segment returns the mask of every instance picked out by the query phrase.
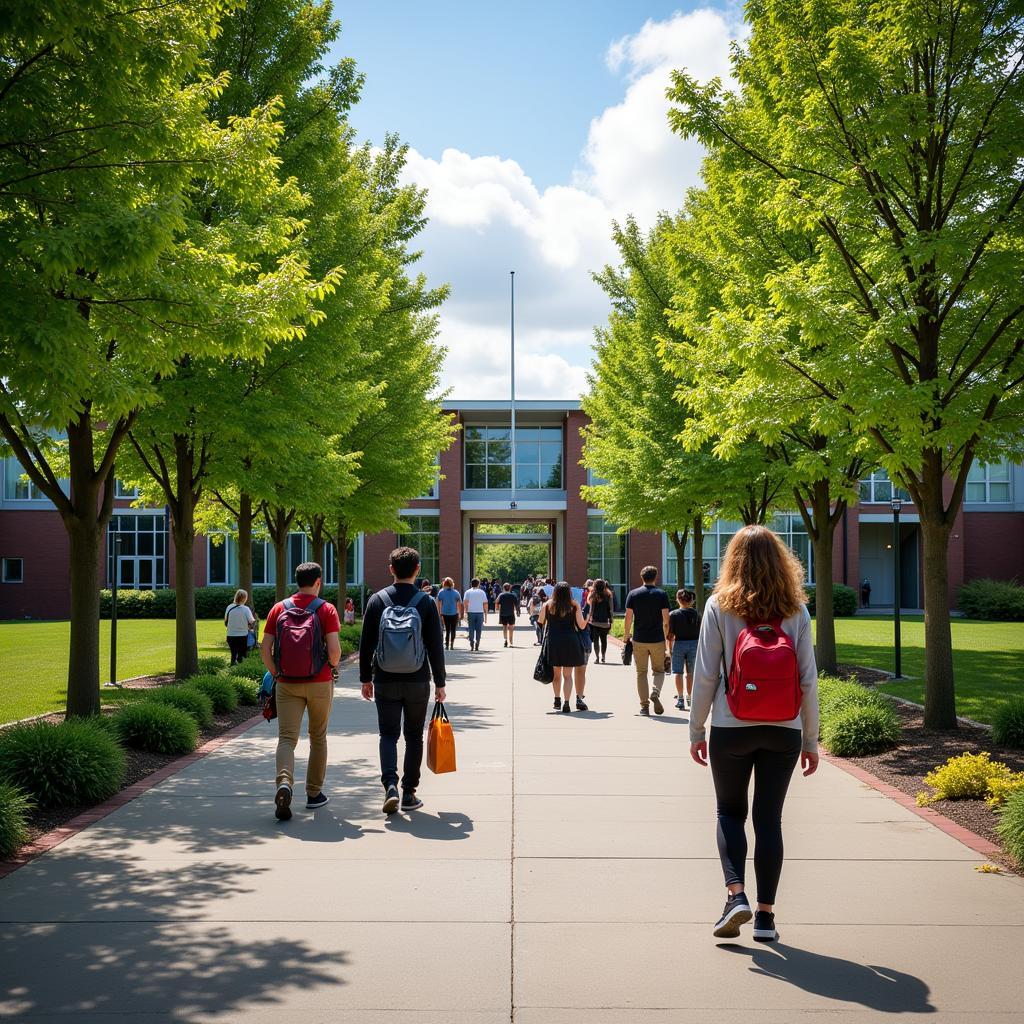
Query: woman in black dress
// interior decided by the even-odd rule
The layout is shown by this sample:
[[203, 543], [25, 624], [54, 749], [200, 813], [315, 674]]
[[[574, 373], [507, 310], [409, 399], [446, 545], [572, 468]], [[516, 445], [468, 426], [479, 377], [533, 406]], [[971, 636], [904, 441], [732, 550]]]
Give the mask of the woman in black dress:
[[539, 623], [546, 627], [548, 640], [548, 654], [553, 670], [554, 709], [567, 713], [571, 712], [570, 701], [575, 680], [577, 711], [587, 711], [583, 692], [586, 657], [580, 632], [588, 627], [580, 606], [572, 597], [570, 585], [564, 580], [555, 585], [552, 597], [542, 606]]
[[607, 643], [614, 615], [614, 595], [604, 579], [596, 579], [589, 596], [590, 614], [590, 634], [592, 638], [595, 662], [606, 662]]

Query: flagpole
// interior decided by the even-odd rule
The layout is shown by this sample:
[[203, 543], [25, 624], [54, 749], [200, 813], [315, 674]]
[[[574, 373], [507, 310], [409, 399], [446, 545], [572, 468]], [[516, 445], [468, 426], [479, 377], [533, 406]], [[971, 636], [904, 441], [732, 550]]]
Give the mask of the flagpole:
[[516, 509], [516, 412], [515, 401], [516, 397], [515, 386], [515, 296], [514, 277], [515, 273], [513, 269], [510, 273], [510, 339], [511, 355], [510, 362], [511, 366], [510, 381], [511, 413], [511, 494], [510, 509]]

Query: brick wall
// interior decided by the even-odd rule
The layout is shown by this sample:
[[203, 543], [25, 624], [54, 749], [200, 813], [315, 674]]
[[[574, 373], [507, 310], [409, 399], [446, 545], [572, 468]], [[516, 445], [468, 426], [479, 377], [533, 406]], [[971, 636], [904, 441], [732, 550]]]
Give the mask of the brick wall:
[[1024, 512], [1001, 513], [979, 512], [964, 512], [961, 540], [964, 550], [964, 582], [982, 578], [1005, 580], [1017, 579], [1024, 582]]
[[389, 570], [389, 557], [392, 550], [399, 545], [396, 533], [391, 532], [364, 535], [364, 578], [368, 591], [372, 592], [388, 585], [393, 581]]
[[440, 485], [439, 501], [440, 515], [439, 563], [442, 576], [450, 575], [455, 582], [455, 587], [461, 592], [467, 588], [469, 581], [462, 579], [463, 565], [462, 518], [461, 505], [463, 437], [461, 429], [448, 450], [441, 454], [440, 464], [442, 479]]
[[23, 558], [23, 582], [19, 584], [0, 584], [0, 620], [25, 618], [66, 619], [70, 615], [69, 546], [63, 523], [55, 510], [0, 509], [0, 557]]
[[659, 568], [659, 583], [663, 582], [660, 577], [661, 568], [663, 559], [662, 536], [658, 533], [639, 531], [630, 531], [627, 553], [627, 591], [643, 585], [639, 574], [646, 565], [652, 565]]

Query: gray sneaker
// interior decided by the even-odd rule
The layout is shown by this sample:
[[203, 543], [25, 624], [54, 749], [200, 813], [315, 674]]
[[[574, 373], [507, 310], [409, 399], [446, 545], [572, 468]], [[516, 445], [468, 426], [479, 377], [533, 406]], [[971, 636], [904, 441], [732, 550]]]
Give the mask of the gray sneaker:
[[653, 706], [655, 713], [660, 716], [664, 713], [664, 707], [661, 701], [659, 693], [653, 692], [651, 696], [651, 703]]
[[648, 704], [642, 704], [640, 708], [640, 715], [649, 717], [650, 713], [649, 706]]
[[390, 815], [395, 813], [399, 809], [400, 797], [398, 787], [393, 785], [387, 787], [385, 800], [383, 806], [383, 813]]

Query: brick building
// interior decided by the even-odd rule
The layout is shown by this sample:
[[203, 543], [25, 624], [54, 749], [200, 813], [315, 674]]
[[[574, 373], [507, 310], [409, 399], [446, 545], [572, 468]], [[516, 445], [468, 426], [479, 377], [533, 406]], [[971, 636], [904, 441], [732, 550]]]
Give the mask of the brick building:
[[[580, 430], [587, 420], [576, 401], [517, 401], [513, 444], [509, 401], [446, 402], [463, 429], [439, 461], [439, 480], [429, 494], [410, 502], [401, 514], [409, 529], [402, 540], [421, 549], [424, 574], [435, 580], [450, 574], [462, 589], [473, 574], [475, 557], [482, 545], [511, 542], [499, 530], [510, 522], [530, 531], [515, 540], [545, 546], [552, 575], [575, 582], [602, 575], [622, 595], [646, 563], [660, 566], [666, 584], [692, 583], [689, 555], [680, 581], [673, 547], [663, 535], [634, 531], [621, 535], [599, 510], [580, 499], [580, 487], [587, 482]], [[0, 507], [0, 619], [67, 618], [69, 611], [66, 534], [56, 510], [22, 476], [16, 460], [5, 461]], [[973, 578], [1024, 579], [1024, 467], [1003, 462], [973, 467], [964, 503], [951, 535], [949, 603], [955, 605], [957, 587]], [[882, 470], [861, 482], [861, 501], [847, 513], [836, 532], [832, 578], [857, 588], [864, 577], [871, 581], [873, 607], [891, 606], [894, 590], [892, 484]], [[132, 508], [133, 494], [119, 487], [108, 540], [115, 531], [123, 537], [117, 575], [123, 587], [174, 587], [173, 555], [166, 508]], [[348, 584], [375, 589], [388, 582], [387, 555], [399, 541], [393, 532], [356, 538], [349, 549]], [[904, 493], [901, 536], [901, 588], [904, 607], [920, 607], [922, 600], [922, 564], [918, 515]], [[196, 545], [196, 585], [237, 584], [237, 548], [233, 538], [205, 538]], [[811, 583], [816, 577], [808, 539], [799, 514], [777, 514], [771, 524], [802, 558]], [[706, 576], [713, 581], [728, 540], [741, 524], [722, 520], [707, 526], [702, 553]], [[269, 541], [258, 540], [253, 549], [254, 583], [274, 583], [274, 555]], [[299, 532], [289, 537], [289, 574], [308, 555], [308, 540]], [[104, 553], [107, 581], [115, 577], [109, 542]], [[337, 582], [330, 553], [324, 571], [328, 583]]]

